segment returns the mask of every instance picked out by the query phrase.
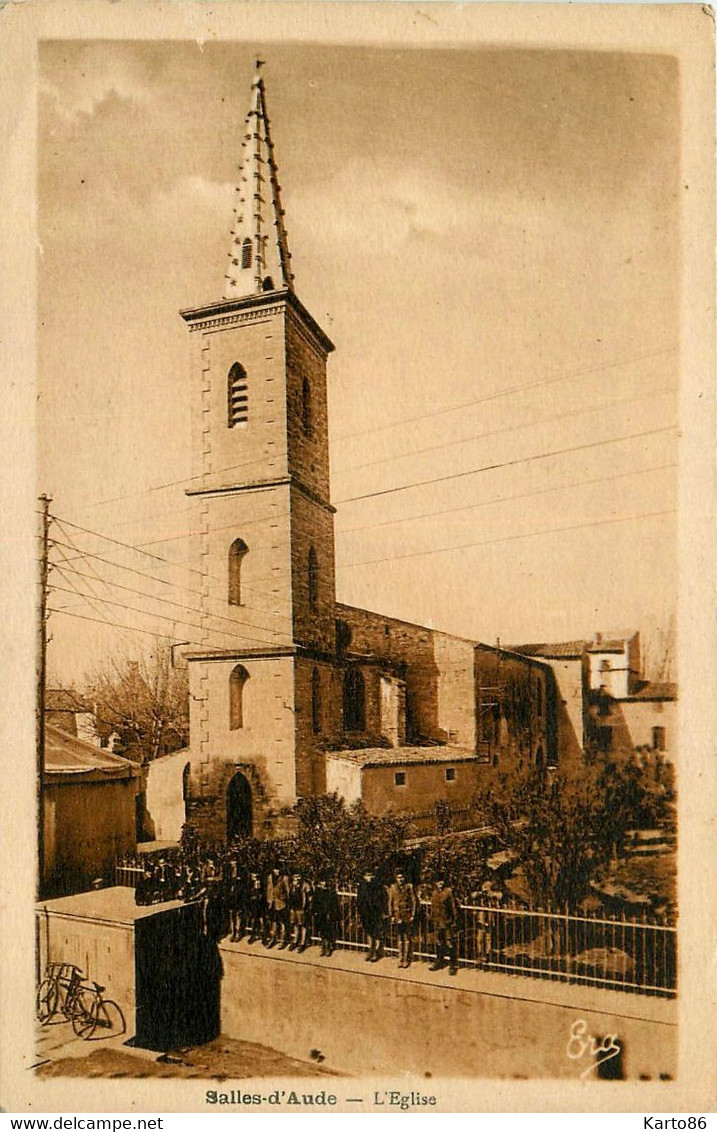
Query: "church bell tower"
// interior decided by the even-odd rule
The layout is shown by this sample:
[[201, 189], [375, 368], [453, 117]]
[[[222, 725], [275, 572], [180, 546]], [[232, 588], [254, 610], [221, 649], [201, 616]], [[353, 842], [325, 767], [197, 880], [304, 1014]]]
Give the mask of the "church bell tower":
[[296, 296], [264, 83], [257, 65], [245, 127], [221, 299], [181, 313], [190, 333], [193, 398], [193, 485], [187, 494], [196, 502], [193, 530], [195, 564], [201, 575], [201, 648], [189, 654], [191, 760], [186, 789], [187, 817], [207, 839], [273, 833], [281, 824], [276, 815], [304, 795], [324, 790], [322, 759], [315, 741], [335, 691], [335, 583], [333, 509], [330, 503], [326, 367], [333, 344]]

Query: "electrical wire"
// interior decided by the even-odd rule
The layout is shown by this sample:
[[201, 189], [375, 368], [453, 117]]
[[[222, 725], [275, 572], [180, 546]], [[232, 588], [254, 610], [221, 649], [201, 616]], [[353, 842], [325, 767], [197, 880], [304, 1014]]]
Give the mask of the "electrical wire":
[[418, 557], [425, 557], [457, 550], [497, 544], [522, 539], [594, 527], [607, 524], [611, 524], [665, 516], [677, 513], [677, 508], [663, 510], [570, 525], [562, 527], [550, 528], [492, 539], [448, 546], [372, 559], [337, 564], [337, 570], [366, 565], [398, 561]]
[[550, 452], [531, 455], [446, 475], [353, 496], [338, 500], [337, 503], [349, 503], [378, 497], [420, 487], [453, 480], [485, 472], [551, 458], [557, 456], [587, 450], [676, 430], [676, 424], [631, 434], [621, 437], [610, 438], [555, 450]]

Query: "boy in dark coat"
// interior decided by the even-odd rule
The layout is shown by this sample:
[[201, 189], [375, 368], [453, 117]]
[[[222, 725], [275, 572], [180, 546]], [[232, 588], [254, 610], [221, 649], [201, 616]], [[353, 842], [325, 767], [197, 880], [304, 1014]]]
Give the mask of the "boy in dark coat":
[[439, 877], [435, 880], [431, 896], [431, 912], [436, 944], [436, 958], [429, 970], [436, 971], [445, 967], [446, 951], [449, 957], [449, 975], [457, 975], [457, 930], [458, 908], [451, 888], [447, 886], [445, 877]]
[[371, 870], [366, 870], [358, 886], [357, 895], [357, 910], [362, 927], [369, 940], [369, 950], [366, 956], [366, 962], [378, 962], [383, 956], [384, 941], [388, 908], [388, 899], [386, 889]]
[[321, 956], [329, 957], [335, 949], [340, 917], [340, 912], [337, 892], [333, 881], [322, 878], [318, 883], [314, 896], [313, 907], [315, 928], [321, 939]]

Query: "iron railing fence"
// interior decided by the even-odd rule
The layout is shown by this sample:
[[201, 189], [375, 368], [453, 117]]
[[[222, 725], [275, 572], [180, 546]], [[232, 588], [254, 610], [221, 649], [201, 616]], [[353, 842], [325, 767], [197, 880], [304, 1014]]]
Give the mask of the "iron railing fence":
[[[677, 985], [677, 957], [676, 930], [673, 926], [622, 919], [609, 919], [596, 915], [579, 915], [485, 903], [478, 905], [460, 904], [457, 931], [457, 949], [459, 966], [570, 983], [577, 983], [649, 995], [674, 997]], [[354, 892], [342, 891], [339, 895], [341, 911], [341, 926], [338, 945], [356, 950], [366, 950], [369, 944], [358, 919]], [[419, 902], [414, 929], [414, 958], [429, 960], [435, 957], [435, 941], [428, 900]], [[395, 927], [388, 924], [385, 949], [388, 954], [399, 954]]]
[[144, 871], [142, 868], [136, 866], [116, 865], [114, 868], [114, 881], [115, 885], [126, 887], [136, 888], [139, 877], [143, 875]]
[[[623, 918], [613, 919], [590, 913], [579, 915], [486, 902], [479, 904], [460, 904], [456, 935], [459, 966], [657, 996], [674, 997], [677, 986], [677, 931], [673, 925]], [[368, 951], [369, 943], [358, 916], [355, 891], [339, 889], [340, 923], [336, 945], [354, 951]], [[435, 956], [435, 941], [429, 900], [419, 900], [413, 934], [413, 958], [430, 962]], [[135, 888], [142, 869], [124, 865], [115, 868], [115, 883]], [[387, 923], [384, 951], [389, 955], [398, 955], [398, 943], [395, 926]]]

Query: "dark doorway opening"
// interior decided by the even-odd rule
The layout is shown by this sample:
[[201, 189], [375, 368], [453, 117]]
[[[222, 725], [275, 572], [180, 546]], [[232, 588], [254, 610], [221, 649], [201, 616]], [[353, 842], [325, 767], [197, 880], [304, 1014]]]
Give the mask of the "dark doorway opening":
[[230, 781], [227, 790], [227, 839], [246, 837], [251, 837], [253, 832], [252, 795], [250, 785], [246, 777], [241, 772], [237, 772]]

